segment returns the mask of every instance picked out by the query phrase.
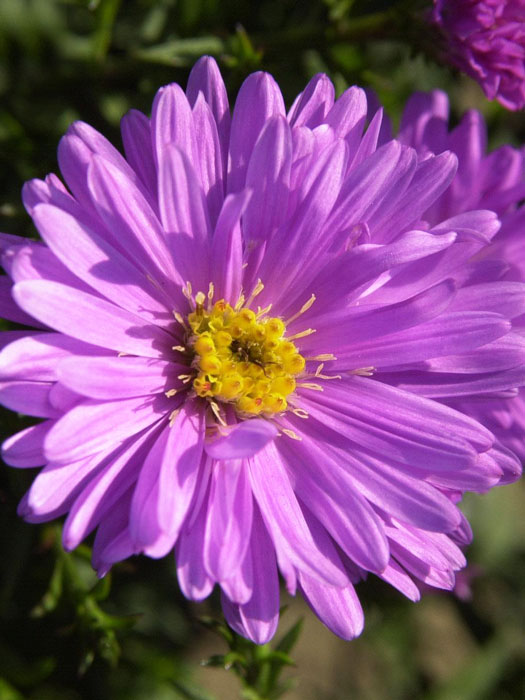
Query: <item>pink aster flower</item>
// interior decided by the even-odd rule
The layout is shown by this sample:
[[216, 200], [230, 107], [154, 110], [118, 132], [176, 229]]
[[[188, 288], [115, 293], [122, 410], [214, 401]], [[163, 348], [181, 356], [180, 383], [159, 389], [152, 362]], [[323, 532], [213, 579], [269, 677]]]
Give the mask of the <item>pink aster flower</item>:
[[[519, 476], [520, 464], [477, 420], [437, 399], [447, 386], [464, 383], [470, 396], [524, 384], [525, 347], [513, 342], [513, 319], [525, 310], [524, 284], [494, 280], [483, 262], [473, 262], [500, 227], [495, 213], [481, 209], [427, 226], [421, 219], [455, 177], [457, 158], [448, 152], [421, 160], [415, 149], [393, 140], [379, 147], [381, 113], [364, 129], [368, 104], [362, 90], [352, 87], [334, 102], [334, 87], [324, 75], [314, 77], [286, 115], [280, 88], [267, 73], [251, 74], [240, 89], [231, 119], [224, 85], [213, 59], [203, 58], [193, 67], [186, 93], [175, 83], [157, 92], [151, 120], [134, 110], [122, 119], [125, 158], [86, 123], [74, 123], [59, 145], [59, 164], [68, 190], [55, 175], [26, 184], [23, 199], [44, 242], [3, 239], [5, 272], [3, 307], [6, 317], [35, 328], [7, 345], [0, 355], [0, 400], [11, 409], [45, 419], [4, 442], [4, 459], [15, 468], [42, 466], [19, 510], [30, 523], [65, 515], [63, 545], [70, 550], [96, 529], [92, 560], [101, 576], [116, 562], [138, 553], [160, 558], [174, 549], [181, 588], [190, 599], [203, 600], [218, 583], [231, 627], [260, 644], [271, 638], [279, 621], [279, 571], [292, 595], [299, 589], [325, 625], [348, 640], [361, 632], [364, 617], [353, 584], [372, 572], [416, 600], [420, 593], [415, 581], [450, 590], [465, 560], [459, 546], [470, 539], [469, 526], [455, 504], [464, 490], [481, 491]], [[398, 385], [412, 376], [414, 386]]]
[[496, 99], [511, 111], [525, 107], [525, 0], [434, 0], [433, 20], [442, 31], [446, 42], [447, 59], [476, 80], [480, 85], [489, 99]]
[[[477, 256], [477, 264], [482, 264], [495, 282], [503, 280], [512, 282], [525, 280], [525, 208], [522, 204], [525, 194], [525, 151], [506, 145], [487, 153], [486, 126], [482, 115], [476, 111], [467, 112], [458, 126], [450, 131], [448, 125], [449, 109], [447, 96], [441, 90], [427, 94], [415, 93], [407, 103], [400, 126], [399, 139], [405, 144], [414, 147], [423, 159], [432, 153], [451, 151], [458, 156], [458, 170], [450, 186], [422, 216], [430, 226], [441, 219], [459, 215], [470, 209], [485, 208], [494, 210], [500, 218], [502, 226], [490, 246], [485, 247]], [[451, 405], [476, 417], [496, 435], [500, 444], [512, 450], [525, 461], [525, 393], [523, 389], [499, 389], [473, 398], [459, 394], [443, 394], [443, 399]], [[507, 341], [522, 346], [525, 338], [525, 319], [521, 317], [514, 320], [513, 332], [507, 337]]]

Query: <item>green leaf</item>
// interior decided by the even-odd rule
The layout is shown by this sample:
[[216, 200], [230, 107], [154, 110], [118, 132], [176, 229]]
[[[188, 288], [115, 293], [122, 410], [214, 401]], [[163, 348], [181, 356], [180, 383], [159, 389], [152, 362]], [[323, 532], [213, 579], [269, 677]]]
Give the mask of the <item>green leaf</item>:
[[97, 3], [97, 27], [93, 37], [93, 56], [98, 61], [104, 60], [111, 44], [114, 25], [122, 0], [102, 0]]
[[203, 54], [218, 56], [225, 50], [225, 44], [221, 39], [215, 36], [204, 36], [195, 38], [181, 39], [176, 39], [152, 47], [140, 49], [133, 52], [133, 57], [139, 60], [171, 66], [190, 66]]
[[289, 653], [295, 645], [298, 640], [304, 622], [304, 618], [300, 618], [285, 634], [281, 639], [276, 646], [275, 651]]
[[0, 698], [3, 700], [24, 700], [24, 696], [20, 693], [4, 679], [0, 678]]

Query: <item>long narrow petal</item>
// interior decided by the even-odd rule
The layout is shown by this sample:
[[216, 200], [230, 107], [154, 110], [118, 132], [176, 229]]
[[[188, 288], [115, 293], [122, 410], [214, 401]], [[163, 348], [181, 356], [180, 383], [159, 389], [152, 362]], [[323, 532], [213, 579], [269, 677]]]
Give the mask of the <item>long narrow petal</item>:
[[127, 161], [128, 161], [150, 193], [153, 199], [156, 199], [157, 185], [157, 176], [151, 141], [151, 128], [149, 119], [140, 111], [132, 109], [121, 119], [121, 127], [122, 139]]
[[203, 95], [212, 112], [217, 125], [221, 145], [222, 161], [226, 166], [231, 122], [228, 98], [225, 85], [216, 62], [212, 57], [204, 56], [194, 65], [190, 73], [186, 92], [191, 107], [196, 103], [199, 93]]
[[32, 468], [44, 465], [46, 461], [43, 449], [44, 440], [48, 432], [54, 424], [54, 421], [48, 420], [25, 429], [11, 436], [4, 441], [2, 445], [2, 457], [5, 462], [11, 466], [21, 468]]
[[66, 549], [70, 550], [74, 548], [100, 523], [103, 518], [127, 491], [135, 481], [158, 430], [157, 425], [124, 443], [108, 457], [105, 453], [103, 465], [80, 493], [71, 507], [63, 528], [63, 544]]
[[81, 355], [85, 358], [91, 355], [105, 354], [102, 348], [79, 341], [74, 338], [57, 333], [38, 333], [17, 339], [2, 349], [0, 353], [0, 378], [5, 379], [20, 379], [38, 381], [57, 381], [57, 366], [60, 361], [71, 356]]
[[171, 425], [165, 427], [145, 460], [135, 489], [131, 507], [130, 532], [138, 550], [144, 551], [150, 556], [159, 557], [163, 556], [172, 549], [191, 504], [197, 482], [201, 460], [204, 428], [202, 411], [190, 402], [185, 402]]
[[205, 566], [211, 577], [220, 582], [234, 576], [245, 556], [250, 539], [252, 523], [253, 498], [246, 470], [247, 466], [241, 461], [221, 461], [215, 463], [212, 471], [210, 495], [208, 505], [204, 551]]
[[260, 419], [254, 419], [247, 421], [242, 421], [231, 428], [225, 434], [221, 434], [205, 442], [205, 450], [210, 457], [219, 460], [225, 459], [230, 460], [240, 459], [252, 456], [261, 450], [274, 439], [278, 431], [273, 423]]
[[283, 97], [278, 86], [272, 77], [266, 73], [258, 72], [249, 76], [244, 82], [239, 91], [235, 105], [232, 119], [229, 154], [230, 160], [230, 170], [228, 178], [228, 192], [236, 192], [244, 188], [245, 184], [246, 171], [251, 154], [257, 140], [268, 119], [272, 116], [285, 114]]
[[74, 391], [84, 396], [95, 399], [114, 400], [162, 393], [182, 385], [176, 376], [188, 367], [169, 362], [137, 357], [119, 357], [95, 358], [73, 356], [63, 360], [58, 364], [57, 373], [58, 380]]
[[134, 398], [102, 402], [89, 399], [74, 407], [58, 420], [46, 437], [45, 452], [49, 460], [59, 463], [75, 461], [108, 448], [137, 433], [168, 415], [174, 405], [166, 398]]
[[277, 450], [271, 443], [260, 453], [249, 459], [249, 473], [253, 492], [262, 514], [266, 526], [273, 540], [279, 564], [281, 564], [280, 551], [284, 553], [285, 558], [300, 570], [307, 572], [319, 580], [336, 585], [345, 585], [344, 577], [316, 547], [306, 523]]
[[206, 501], [191, 526], [182, 528], [176, 547], [177, 577], [183, 594], [191, 600], [200, 601], [207, 597], [213, 589], [214, 581], [208, 576], [204, 563], [204, 546], [206, 515]]
[[35, 208], [33, 216], [36, 226], [49, 247], [64, 265], [89, 286], [115, 304], [149, 320], [153, 320], [160, 325], [173, 324], [173, 319], [165, 302], [158, 300], [158, 292], [144, 272], [139, 270], [101, 237], [77, 221], [73, 216], [51, 205], [40, 205]]
[[212, 277], [215, 287], [216, 298], [223, 298], [235, 304], [241, 293], [243, 245], [243, 239], [241, 225], [241, 218], [250, 199], [250, 191], [246, 191], [233, 195], [228, 195], [221, 210], [214, 232], [211, 251], [212, 271]]
[[56, 330], [88, 343], [123, 352], [149, 357], [159, 357], [173, 345], [173, 338], [158, 326], [147, 323], [142, 319], [102, 299], [59, 283], [42, 280], [19, 282], [13, 289], [13, 294], [18, 304], [26, 311]]

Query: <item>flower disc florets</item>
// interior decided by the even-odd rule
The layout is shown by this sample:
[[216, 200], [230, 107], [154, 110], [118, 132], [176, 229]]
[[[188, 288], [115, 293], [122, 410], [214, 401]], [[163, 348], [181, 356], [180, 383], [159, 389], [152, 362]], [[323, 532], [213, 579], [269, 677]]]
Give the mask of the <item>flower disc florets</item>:
[[194, 354], [193, 366], [197, 373], [193, 381], [193, 388], [197, 396], [216, 399], [222, 402], [232, 403], [237, 413], [244, 418], [261, 414], [271, 415], [285, 411], [287, 407], [287, 397], [296, 389], [295, 377], [304, 371], [305, 361], [293, 342], [284, 337], [286, 326], [280, 318], [267, 316], [266, 309], [256, 312], [242, 305], [242, 300], [234, 307], [222, 299], [204, 308], [204, 295], [200, 292], [196, 297], [196, 310], [188, 315], [190, 331], [188, 345]]

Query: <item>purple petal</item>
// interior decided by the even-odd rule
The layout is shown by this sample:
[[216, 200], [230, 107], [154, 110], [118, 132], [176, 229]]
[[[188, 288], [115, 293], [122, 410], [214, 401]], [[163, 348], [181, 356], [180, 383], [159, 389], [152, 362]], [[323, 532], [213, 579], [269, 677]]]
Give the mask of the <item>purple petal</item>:
[[24, 507], [19, 509], [20, 514], [29, 522], [40, 522], [52, 519], [61, 515], [69, 509], [77, 496], [79, 495], [99, 469], [101, 465], [100, 458], [96, 456], [66, 465], [47, 464], [36, 477], [25, 499]]
[[56, 333], [38, 333], [34, 335], [21, 337], [8, 345], [0, 352], [0, 378], [5, 379], [21, 379], [37, 381], [57, 381], [56, 369], [59, 361], [74, 355], [86, 356], [104, 353], [102, 349], [82, 342], [70, 337]]
[[[71, 507], [63, 528], [63, 545], [68, 550], [74, 549], [102, 520], [105, 516], [134, 483], [145, 458], [158, 431], [157, 425], [153, 428], [128, 441], [108, 457], [108, 451], [101, 456], [102, 464], [95, 475], [82, 490]], [[110, 449], [114, 449], [116, 441], [113, 441]]]
[[104, 576], [113, 564], [129, 557], [134, 553], [133, 546], [128, 530], [129, 508], [131, 489], [119, 501], [105, 517], [98, 528], [93, 547], [92, 564], [97, 571], [99, 577]]
[[276, 551], [279, 564], [281, 566], [281, 551], [283, 552], [285, 561], [289, 561], [300, 570], [310, 574], [322, 581], [336, 585], [345, 585], [345, 578], [340, 572], [315, 545], [291, 485], [290, 481], [275, 445], [271, 442], [262, 452], [249, 459], [249, 472], [253, 493], [260, 508], [264, 522], [272, 538]]
[[292, 127], [306, 126], [313, 129], [324, 121], [325, 115], [329, 112], [333, 105], [335, 92], [333, 84], [325, 74], [317, 74], [311, 79], [288, 115], [288, 119]]
[[247, 554], [251, 559], [253, 567], [253, 576], [257, 584], [254, 588], [252, 596], [246, 604], [240, 605], [233, 603], [223, 595], [221, 600], [224, 612], [229, 624], [239, 633], [258, 644], [265, 644], [274, 636], [277, 627], [279, 616], [279, 587], [275, 557], [270, 539], [257, 511], [255, 511], [252, 535], [249, 549]]
[[186, 91], [190, 105], [194, 106], [200, 92], [209, 106], [216, 122], [221, 145], [223, 163], [227, 164], [227, 159], [231, 120], [230, 116], [229, 103], [225, 85], [216, 62], [212, 57], [204, 56], [198, 60], [191, 70]]
[[356, 343], [351, 347], [335, 349], [338, 358], [333, 368], [350, 369], [373, 366], [382, 367], [395, 366], [453, 354], [459, 350], [468, 351], [484, 345], [501, 337], [510, 331], [511, 323], [498, 314], [479, 312], [445, 312], [437, 318], [397, 333], [392, 333], [367, 343]]
[[82, 341], [122, 352], [150, 357], [158, 357], [169, 350], [173, 343], [173, 338], [160, 328], [104, 300], [56, 282], [41, 280], [19, 282], [13, 289], [13, 294], [18, 304], [26, 311], [56, 330], [77, 338]]
[[348, 383], [348, 387], [331, 385], [325, 392], [319, 394], [316, 404], [303, 399], [302, 404], [309, 413], [332, 430], [368, 449], [373, 446], [374, 451], [400, 462], [417, 466], [420, 461], [427, 466], [431, 465], [436, 471], [466, 468], [476, 460], [476, 447], [482, 451], [489, 448], [493, 441], [492, 435], [477, 422], [449, 408], [366, 378], [354, 377]]
[[[252, 523], [253, 499], [249, 482], [246, 472], [247, 466], [240, 460], [216, 462], [212, 470], [211, 487], [208, 506], [204, 547], [204, 558], [206, 569], [211, 577], [220, 582], [235, 576], [244, 559], [250, 539]], [[247, 602], [238, 600], [235, 602]]]
[[158, 421], [169, 413], [174, 407], [172, 402], [164, 397], [155, 399], [145, 398], [135, 398], [103, 402], [88, 399], [73, 408], [60, 419], [56, 423], [48, 434], [45, 443], [45, 454], [50, 461], [61, 463], [78, 460], [118, 444], [130, 436], [135, 434]]
[[50, 418], [56, 418], [58, 413], [51, 404], [49, 400], [49, 394], [52, 384], [48, 382], [42, 382], [20, 381], [12, 380], [14, 381], [0, 382], [0, 403], [11, 410], [23, 414], [31, 416]]
[[210, 218], [211, 226], [215, 225], [224, 200], [224, 195], [226, 171], [226, 166], [223, 162], [220, 143], [217, 131], [217, 126], [210, 108], [201, 93], [193, 109], [193, 114], [196, 132], [200, 135], [196, 145], [199, 151], [200, 173], [200, 178], [207, 205], [207, 210]]
[[177, 284], [182, 284], [186, 281], [180, 279], [167, 246], [164, 232], [156, 215], [139, 189], [116, 166], [97, 156], [92, 159], [88, 173], [89, 187], [93, 202], [108, 230], [113, 233], [113, 242], [117, 241], [121, 247], [132, 260], [139, 264], [161, 289], [178, 298]]
[[143, 272], [138, 269], [103, 239], [81, 224], [69, 214], [51, 205], [40, 205], [35, 208], [33, 217], [38, 230], [50, 248], [64, 265], [88, 285], [111, 301], [135, 314], [164, 325], [173, 324], [173, 318], [164, 304], [156, 299], [158, 292]]
[[241, 226], [241, 218], [250, 199], [250, 192], [246, 190], [235, 195], [228, 195], [220, 213], [212, 240], [211, 257], [213, 261], [213, 269], [212, 276], [215, 286], [215, 293], [217, 298], [223, 298], [235, 304], [241, 293], [242, 270], [243, 242]]
[[4, 441], [2, 445], [2, 457], [4, 461], [12, 467], [25, 468], [31, 468], [44, 465], [46, 461], [43, 450], [44, 440], [48, 432], [55, 422], [51, 421], [44, 421], [43, 423], [27, 428], [11, 436]]
[[208, 266], [210, 224], [203, 192], [194, 172], [192, 164], [181, 150], [175, 145], [165, 146], [159, 158], [159, 204], [162, 224], [168, 233], [168, 238], [176, 260], [179, 273], [186, 282], [189, 278], [196, 289], [206, 291], [209, 277]]
[[175, 387], [180, 387], [180, 381], [176, 376], [187, 367], [159, 360], [135, 357], [122, 357], [92, 358], [82, 356], [64, 359], [57, 368], [58, 380], [74, 391], [84, 396], [95, 399], [113, 400], [158, 394]]
[[366, 119], [367, 107], [367, 102], [365, 92], [360, 88], [353, 86], [348, 89], [340, 96], [326, 115], [324, 119], [325, 123], [332, 127], [336, 137], [345, 139], [350, 147], [350, 152], [352, 156], [360, 140]]
[[189, 599], [199, 601], [207, 597], [213, 589], [214, 582], [206, 572], [203, 554], [204, 550], [206, 514], [206, 501], [205, 501], [198, 516], [190, 526], [182, 528], [177, 544], [177, 575], [182, 592]]
[[245, 184], [246, 170], [255, 144], [268, 119], [273, 116], [285, 114], [283, 98], [277, 83], [268, 73], [258, 72], [250, 75], [244, 82], [239, 91], [234, 108], [231, 129], [229, 154], [230, 158], [230, 170], [228, 180], [228, 192], [237, 192], [244, 188]]
[[323, 459], [323, 450], [317, 450], [315, 445], [308, 440], [308, 447], [281, 445], [280, 450], [286, 457], [289, 467], [289, 475], [294, 487], [294, 492], [346, 553], [357, 565], [367, 570], [379, 573], [385, 568], [389, 558], [388, 544], [384, 534], [381, 521], [368, 503], [351, 483], [343, 484], [343, 479], [337, 479], [332, 472], [338, 467], [329, 460]]
[[191, 163], [198, 164], [197, 139], [192, 111], [188, 99], [179, 85], [173, 83], [161, 88], [157, 93], [153, 104], [151, 121], [152, 127], [152, 140], [155, 157], [158, 167], [162, 161], [164, 151], [167, 145], [173, 144], [177, 146]]
[[351, 583], [341, 588], [324, 584], [301, 572], [300, 577], [300, 585], [302, 593], [312, 609], [322, 622], [336, 635], [346, 640], [352, 639], [360, 635], [364, 626], [364, 613], [354, 588]]
[[172, 549], [191, 504], [198, 477], [202, 453], [202, 444], [204, 435], [203, 412], [190, 402], [184, 403], [172, 424], [164, 429], [148, 454], [141, 470], [132, 500], [130, 520], [130, 534], [138, 550], [142, 550], [150, 556], [162, 557]]
[[410, 577], [399, 564], [398, 565], [393, 559], [380, 575], [382, 579], [398, 590], [409, 599], [414, 602], [419, 602], [421, 595], [419, 589]]
[[12, 297], [13, 282], [6, 276], [0, 276], [0, 318], [36, 328], [45, 328], [45, 326], [37, 322], [31, 315], [27, 314], [20, 308]]
[[157, 186], [157, 176], [151, 141], [151, 126], [148, 118], [138, 110], [131, 109], [121, 120], [121, 129], [123, 145], [127, 160], [140, 178], [142, 182], [150, 193], [153, 200], [156, 200]]
[[256, 454], [274, 439], [278, 432], [274, 424], [262, 419], [250, 419], [236, 424], [231, 428], [225, 428], [220, 430], [217, 437], [206, 441], [204, 447], [207, 454], [211, 457], [218, 460], [224, 459], [229, 460], [242, 459]]
[[248, 166], [246, 177], [246, 186], [254, 190], [243, 219], [243, 230], [248, 241], [268, 241], [275, 229], [284, 221], [287, 214], [292, 154], [292, 140], [290, 127], [283, 116], [277, 116], [268, 120], [253, 150]]

